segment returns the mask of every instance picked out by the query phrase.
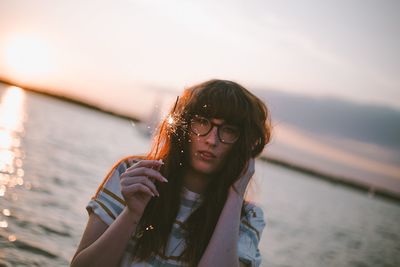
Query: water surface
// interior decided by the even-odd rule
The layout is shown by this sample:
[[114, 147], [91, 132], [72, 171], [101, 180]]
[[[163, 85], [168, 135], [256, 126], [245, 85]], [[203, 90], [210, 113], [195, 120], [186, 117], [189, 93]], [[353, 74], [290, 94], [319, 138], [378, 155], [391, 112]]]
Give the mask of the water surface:
[[[145, 153], [149, 147], [149, 140], [138, 132], [129, 121], [93, 110], [44, 96], [2, 87], [0, 91], [0, 161], [0, 266], [67, 266], [76, 248], [87, 220], [85, 206], [108, 170], [120, 158], [127, 155]], [[264, 266], [400, 266], [400, 207], [397, 203], [378, 198], [371, 198], [366, 194], [320, 180], [316, 178], [257, 160], [257, 174], [252, 196], [264, 208], [267, 224], [260, 245]]]

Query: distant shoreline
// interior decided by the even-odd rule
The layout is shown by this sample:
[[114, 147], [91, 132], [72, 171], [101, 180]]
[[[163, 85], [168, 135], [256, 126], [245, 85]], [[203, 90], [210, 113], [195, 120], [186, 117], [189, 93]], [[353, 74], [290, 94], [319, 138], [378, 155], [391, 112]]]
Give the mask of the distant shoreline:
[[99, 107], [73, 98], [62, 95], [47, 93], [49, 92], [42, 91], [33, 87], [29, 87], [8, 81], [3, 80], [5, 79], [0, 79], [0, 82], [9, 86], [14, 86], [19, 87], [25, 90], [30, 92], [39, 94], [54, 98], [71, 103], [75, 104], [92, 109], [99, 111], [118, 117], [134, 121], [139, 123], [140, 119], [132, 116], [118, 113], [114, 112], [110, 110]]
[[[360, 182], [350, 177], [337, 176], [332, 174], [325, 173], [315, 169], [284, 160], [284, 159], [264, 155], [259, 158], [270, 163], [294, 170], [331, 183], [340, 185], [364, 192], [370, 197], [380, 197], [398, 202], [400, 201], [400, 195], [389, 191], [382, 188], [378, 188], [369, 184]], [[2, 83], [11, 86], [16, 86], [24, 89], [24, 90], [43, 95], [92, 109], [108, 114], [118, 117], [136, 122], [140, 122], [140, 119], [127, 115], [121, 114], [92, 105], [82, 101], [64, 96], [63, 95], [51, 94], [32, 87], [27, 87], [0, 79], [0, 83]]]
[[378, 196], [389, 200], [400, 201], [400, 195], [381, 188], [376, 187], [372, 185], [358, 181], [349, 177], [340, 176], [323, 172], [312, 168], [291, 162], [285, 160], [283, 159], [264, 155], [259, 158], [270, 163], [294, 170], [303, 173], [310, 175], [310, 176], [321, 180], [321, 179], [331, 183], [349, 187], [353, 189], [367, 193], [368, 197], [373, 197]]

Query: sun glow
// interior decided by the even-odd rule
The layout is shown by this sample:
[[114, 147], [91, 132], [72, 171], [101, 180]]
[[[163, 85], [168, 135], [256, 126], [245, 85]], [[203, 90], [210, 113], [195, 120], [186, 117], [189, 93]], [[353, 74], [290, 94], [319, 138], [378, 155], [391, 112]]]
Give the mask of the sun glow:
[[36, 37], [28, 35], [17, 35], [10, 39], [6, 42], [4, 51], [5, 55], [5, 61], [11, 73], [22, 78], [28, 78], [32, 77], [37, 78], [37, 76], [47, 75], [53, 68], [50, 50], [46, 43]]

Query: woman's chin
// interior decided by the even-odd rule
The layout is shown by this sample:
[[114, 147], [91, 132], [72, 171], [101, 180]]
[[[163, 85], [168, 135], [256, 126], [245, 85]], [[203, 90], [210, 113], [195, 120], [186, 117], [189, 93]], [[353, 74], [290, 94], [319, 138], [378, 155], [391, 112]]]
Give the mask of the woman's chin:
[[201, 161], [193, 162], [192, 167], [193, 170], [199, 173], [206, 175], [211, 175], [215, 173], [217, 168], [216, 168], [215, 164], [212, 163], [214, 162], [206, 162], [199, 160]]

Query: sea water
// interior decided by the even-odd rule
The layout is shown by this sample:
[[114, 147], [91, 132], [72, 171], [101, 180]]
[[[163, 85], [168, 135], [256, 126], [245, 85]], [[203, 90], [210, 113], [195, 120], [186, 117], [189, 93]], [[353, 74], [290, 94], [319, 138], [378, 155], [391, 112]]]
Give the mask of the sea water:
[[[130, 121], [91, 109], [45, 96], [19, 90], [2, 87], [0, 91], [0, 247], [0, 266], [68, 266], [78, 244], [87, 220], [85, 206], [114, 162], [124, 156], [145, 153], [149, 148], [149, 139], [141, 134]], [[349, 266], [400, 266], [400, 206], [398, 202], [372, 197], [365, 193], [327, 182], [311, 176], [258, 160], [256, 164], [256, 174], [249, 196], [263, 208], [267, 224], [259, 246], [263, 259], [262, 266]]]

